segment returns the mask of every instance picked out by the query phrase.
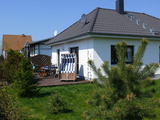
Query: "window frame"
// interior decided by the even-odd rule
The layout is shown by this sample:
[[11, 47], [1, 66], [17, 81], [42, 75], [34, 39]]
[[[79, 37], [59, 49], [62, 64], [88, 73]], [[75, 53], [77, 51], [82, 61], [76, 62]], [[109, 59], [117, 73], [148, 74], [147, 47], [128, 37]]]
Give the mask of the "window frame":
[[[111, 45], [110, 51], [111, 49], [110, 54], [111, 52], [111, 59], [110, 57], [111, 61], [111, 65], [116, 65], [118, 62], [117, 55], [116, 54], [115, 45]], [[126, 47], [131, 49], [131, 57], [133, 57], [129, 59], [131, 59], [131, 61], [127, 61], [124, 63], [129, 64], [133, 63], [134, 49], [134, 45], [126, 45], [128, 46]], [[126, 51], [126, 57], [127, 55], [127, 49]]]

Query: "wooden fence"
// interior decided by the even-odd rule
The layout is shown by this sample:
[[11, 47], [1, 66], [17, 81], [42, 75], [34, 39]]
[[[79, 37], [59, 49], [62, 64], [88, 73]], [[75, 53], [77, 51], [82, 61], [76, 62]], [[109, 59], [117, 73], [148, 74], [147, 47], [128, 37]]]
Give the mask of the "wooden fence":
[[36, 55], [38, 56], [30, 57], [31, 62], [36, 66], [51, 66], [51, 56], [43, 55]]

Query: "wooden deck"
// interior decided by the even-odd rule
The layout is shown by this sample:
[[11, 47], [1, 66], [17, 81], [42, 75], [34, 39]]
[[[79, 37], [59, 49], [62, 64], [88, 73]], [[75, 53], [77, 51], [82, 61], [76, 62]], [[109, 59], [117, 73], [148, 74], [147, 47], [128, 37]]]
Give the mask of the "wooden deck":
[[79, 84], [90, 83], [90, 81], [77, 79], [76, 81], [61, 81], [57, 78], [40, 78], [39, 83], [38, 81], [39, 84], [38, 85], [39, 87], [50, 86], [57, 86], [66, 85]]

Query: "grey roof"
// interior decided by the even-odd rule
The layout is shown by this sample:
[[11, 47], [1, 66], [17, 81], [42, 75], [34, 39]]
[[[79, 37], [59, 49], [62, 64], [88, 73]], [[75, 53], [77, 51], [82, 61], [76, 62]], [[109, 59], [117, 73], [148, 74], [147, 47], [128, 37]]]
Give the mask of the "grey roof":
[[126, 35], [147, 36], [154, 37], [160, 37], [160, 34], [154, 34], [155, 30], [156, 31], [160, 32], [160, 19], [146, 14], [145, 13], [131, 12], [127, 12], [126, 10], [126, 14], [120, 14], [116, 12], [116, 10], [107, 9], [101, 8], [97, 8], [91, 12], [87, 15], [86, 16], [87, 20], [86, 24], [83, 24], [80, 20], [75, 23], [63, 31], [54, 38], [49, 41], [48, 43], [52, 43], [58, 41], [65, 40], [76, 37], [80, 36], [80, 35], [92, 33], [97, 34], [107, 34]]
[[55, 37], [52, 37], [44, 39], [36, 41], [35, 41], [29, 44], [32, 45], [33, 45], [41, 43], [45, 43], [50, 40], [54, 38]]

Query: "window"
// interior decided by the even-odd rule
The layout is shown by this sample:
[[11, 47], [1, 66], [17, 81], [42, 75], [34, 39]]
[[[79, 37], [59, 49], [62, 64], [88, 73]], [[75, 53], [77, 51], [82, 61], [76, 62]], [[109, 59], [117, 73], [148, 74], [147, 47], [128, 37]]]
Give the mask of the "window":
[[[127, 64], [132, 63], [132, 59], [134, 54], [134, 46], [127, 46], [126, 55], [126, 63], [129, 63]], [[113, 44], [111, 47], [111, 64], [117, 64], [118, 60], [117, 58], [115, 46]]]

